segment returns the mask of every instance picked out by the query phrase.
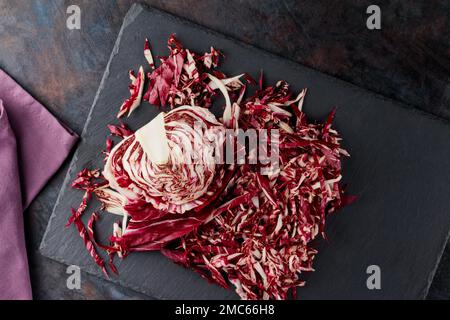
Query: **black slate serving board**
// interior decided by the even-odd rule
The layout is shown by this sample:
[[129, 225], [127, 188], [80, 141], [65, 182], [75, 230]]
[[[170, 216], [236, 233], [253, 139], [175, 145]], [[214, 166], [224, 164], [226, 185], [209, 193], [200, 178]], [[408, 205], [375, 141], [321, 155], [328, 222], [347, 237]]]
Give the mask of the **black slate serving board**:
[[[349, 192], [360, 196], [356, 203], [328, 217], [326, 230], [328, 241], [318, 241], [319, 252], [315, 264], [316, 272], [304, 275], [308, 285], [299, 290], [299, 299], [342, 299], [346, 298], [367, 299], [417, 299], [425, 297], [447, 240], [450, 227], [450, 205], [447, 184], [450, 179], [450, 129], [449, 123], [333, 78], [225, 37], [199, 26], [159, 11], [135, 4], [127, 14], [91, 110], [78, 148], [59, 196], [41, 245], [41, 253], [62, 263], [79, 265], [83, 270], [101, 276], [101, 272], [91, 260], [74, 228], [64, 229], [71, 207], [79, 204], [82, 194], [70, 188], [70, 182], [79, 170], [85, 167], [100, 167], [102, 163], [99, 153], [103, 148], [108, 132], [105, 125], [116, 122], [115, 116], [121, 102], [128, 94], [128, 69], [147, 65], [143, 56], [142, 45], [145, 37], [150, 37], [154, 56], [167, 54], [166, 41], [172, 32], [188, 47], [200, 52], [205, 51], [212, 45], [227, 54], [222, 69], [231, 75], [246, 71], [256, 77], [263, 68], [266, 83], [273, 83], [281, 78], [287, 80], [296, 91], [304, 87], [310, 88], [304, 106], [310, 119], [323, 121], [333, 105], [338, 107], [335, 125], [344, 138], [344, 146], [353, 156], [344, 162], [344, 180], [349, 182]], [[174, 264], [157, 252], [132, 254], [126, 260], [115, 259], [121, 275], [111, 280], [156, 298], [169, 299], [237, 299], [234, 292], [208, 283], [195, 273]], [[151, 120], [159, 111], [144, 102], [127, 121], [134, 130]], [[366, 285], [368, 265], [378, 265], [381, 269], [381, 290], [369, 290]], [[114, 217], [105, 214], [97, 225], [101, 241], [106, 242]], [[99, 205], [94, 202], [87, 208], [93, 210]]]

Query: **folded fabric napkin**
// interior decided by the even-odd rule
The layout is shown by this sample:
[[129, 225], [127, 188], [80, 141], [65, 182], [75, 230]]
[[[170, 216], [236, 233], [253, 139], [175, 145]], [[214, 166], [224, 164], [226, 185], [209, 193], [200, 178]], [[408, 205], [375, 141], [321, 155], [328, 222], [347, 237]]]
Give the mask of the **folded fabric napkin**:
[[38, 102], [5, 73], [0, 69], [0, 215], [0, 299], [32, 299], [25, 243], [23, 220], [23, 212], [50, 178], [58, 169], [66, 158], [77, 139], [77, 135], [63, 125], [42, 105]]

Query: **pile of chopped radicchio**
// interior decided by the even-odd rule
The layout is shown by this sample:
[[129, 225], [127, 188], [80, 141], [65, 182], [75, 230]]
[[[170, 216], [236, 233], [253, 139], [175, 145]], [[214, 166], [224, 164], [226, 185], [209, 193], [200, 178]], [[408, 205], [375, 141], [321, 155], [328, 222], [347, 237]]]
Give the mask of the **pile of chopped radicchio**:
[[[339, 134], [332, 127], [334, 109], [324, 124], [308, 123], [302, 107], [306, 89], [294, 96], [286, 82], [281, 80], [273, 86], [263, 87], [262, 74], [258, 83], [246, 74], [230, 77], [217, 70], [221, 53], [213, 48], [201, 55], [186, 49], [173, 35], [168, 40], [169, 56], [161, 57], [159, 67], [155, 67], [148, 40], [144, 43], [144, 54], [153, 71], [145, 75], [142, 65], [137, 74], [130, 70], [130, 97], [121, 105], [117, 117], [129, 116], [144, 100], [157, 107], [170, 106], [170, 111], [162, 113], [134, 133], [123, 123], [108, 126], [112, 135], [121, 139], [114, 147], [113, 139], [107, 138], [104, 169], [81, 170], [71, 187], [85, 191], [79, 209], [73, 209], [67, 225], [74, 224], [91, 256], [108, 277], [107, 266], [96, 250], [106, 250], [110, 257], [109, 268], [117, 274], [113, 261], [115, 254], [122, 258], [134, 251], [160, 250], [165, 256], [177, 263], [196, 271], [204, 277], [228, 289], [230, 282], [242, 299], [286, 299], [290, 290], [295, 297], [296, 287], [305, 285], [300, 276], [305, 271], [313, 271], [313, 259], [317, 252], [310, 242], [324, 232], [325, 216], [355, 199], [342, 193], [341, 156], [349, 156], [341, 147]], [[94, 224], [99, 216], [98, 212], [93, 213], [86, 227], [81, 219], [92, 195], [102, 203], [102, 210], [121, 216], [113, 226], [109, 245], [98, 243], [94, 235]], [[276, 156], [277, 164], [253, 161], [261, 151], [241, 144], [236, 137], [247, 130], [266, 133], [265, 139], [277, 141], [269, 147], [271, 156]], [[245, 153], [244, 161], [230, 163], [218, 160], [217, 154], [231, 141], [233, 147]], [[218, 94], [223, 96], [226, 104], [222, 118], [217, 119], [209, 109]], [[245, 99], [246, 89], [250, 86], [258, 86], [255, 94]], [[148, 89], [144, 94], [144, 85], [147, 81]]]

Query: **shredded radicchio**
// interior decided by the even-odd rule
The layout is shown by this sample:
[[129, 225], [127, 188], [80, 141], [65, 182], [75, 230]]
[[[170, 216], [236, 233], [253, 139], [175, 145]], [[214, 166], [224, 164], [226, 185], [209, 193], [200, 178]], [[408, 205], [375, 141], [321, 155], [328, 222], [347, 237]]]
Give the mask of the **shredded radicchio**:
[[[353, 201], [354, 197], [344, 195], [341, 179], [341, 157], [349, 155], [341, 146], [341, 138], [332, 125], [335, 109], [331, 112], [324, 124], [309, 123], [302, 108], [307, 89], [294, 96], [285, 80], [273, 86], [263, 87], [262, 72], [258, 83], [246, 73], [231, 78], [213, 68], [218, 68], [220, 53], [213, 48], [208, 52], [200, 55], [184, 48], [173, 35], [168, 40], [169, 56], [160, 58], [161, 66], [155, 67], [148, 40], [144, 41], [144, 55], [153, 70], [148, 76], [148, 89], [143, 98], [155, 106], [170, 106], [171, 110], [161, 114], [145, 126], [133, 133], [124, 123], [108, 126], [112, 136], [122, 139], [115, 145], [108, 137], [104, 154], [106, 158], [103, 171], [83, 169], [71, 186], [85, 192], [82, 203], [77, 210], [73, 209], [68, 224], [74, 223], [94, 261], [107, 273], [106, 266], [95, 247], [106, 250], [110, 257], [109, 266], [113, 272], [117, 272], [112, 260], [114, 255], [125, 257], [129, 252], [159, 250], [174, 262], [194, 270], [207, 279], [225, 288], [231, 283], [241, 299], [286, 299], [290, 291], [295, 296], [296, 288], [303, 285], [302, 272], [313, 271], [313, 260], [318, 251], [310, 244], [319, 234], [324, 236], [325, 216]], [[279, 165], [275, 168], [268, 164], [253, 164], [249, 161], [239, 165], [218, 163], [214, 157], [215, 147], [225, 144], [224, 130], [279, 130], [278, 148]], [[101, 202], [103, 210], [121, 216], [121, 221], [114, 223], [109, 245], [103, 245], [95, 241], [94, 223], [99, 217], [97, 212], [92, 215], [86, 228], [81, 220], [92, 194]], [[128, 115], [139, 105], [145, 78], [141, 67], [138, 77], [132, 76], [131, 96], [122, 106], [118, 116]], [[212, 103], [212, 99], [219, 91], [225, 98], [224, 116], [219, 120], [208, 110]], [[244, 99], [246, 87], [241, 78], [251, 85], [259, 84], [259, 88], [253, 96]], [[250, 150], [247, 160], [253, 155]]]
[[[206, 108], [210, 107], [212, 102], [212, 98], [216, 93], [214, 89], [209, 86], [210, 82], [207, 72], [215, 73], [221, 78], [226, 78], [223, 74], [214, 70], [219, 65], [220, 52], [211, 47], [210, 51], [201, 55], [184, 48], [180, 42], [172, 35], [168, 41], [169, 56], [160, 58], [162, 64], [148, 75], [149, 83], [148, 89], [144, 96], [144, 100], [155, 106], [164, 106], [168, 105], [172, 108], [184, 105], [198, 106]], [[223, 79], [229, 89], [234, 89], [239, 88], [242, 84], [237, 77], [230, 79]], [[144, 46], [147, 53], [149, 51], [148, 46]]]
[[144, 71], [142, 65], [139, 69], [137, 77], [132, 70], [129, 71], [129, 75], [131, 82], [129, 89], [131, 95], [128, 99], [124, 101], [120, 108], [117, 118], [119, 118], [125, 115], [130, 116], [133, 111], [140, 105], [142, 97], [144, 85], [145, 77]]
[[243, 103], [238, 123], [243, 127], [271, 128], [276, 127], [280, 128], [280, 170], [268, 176], [261, 175], [258, 166], [241, 165], [228, 186], [229, 192], [222, 197], [225, 204], [233, 204], [232, 208], [225, 206], [220, 214], [212, 220], [163, 249], [163, 253], [173, 261], [195, 270], [208, 279], [226, 288], [228, 284], [224, 276], [235, 286], [237, 292], [242, 299], [287, 299], [289, 289], [305, 285], [301, 278], [301, 272], [313, 270], [312, 264], [316, 251], [309, 243], [323, 232], [326, 214], [334, 211], [353, 199], [345, 196], [339, 183], [341, 179], [341, 155], [349, 155], [340, 146], [340, 139], [337, 132], [331, 126], [333, 111], [325, 124], [308, 124], [301, 108], [306, 91], [302, 91], [296, 99], [291, 100], [287, 83], [281, 81], [274, 87], [268, 87]]

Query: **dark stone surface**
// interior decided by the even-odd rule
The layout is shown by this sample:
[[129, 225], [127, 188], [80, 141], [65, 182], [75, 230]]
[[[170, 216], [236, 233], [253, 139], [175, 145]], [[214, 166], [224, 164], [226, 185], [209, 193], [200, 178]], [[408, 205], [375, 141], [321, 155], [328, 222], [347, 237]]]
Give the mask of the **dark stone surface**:
[[[378, 2], [382, 10], [382, 31], [368, 31], [365, 26], [365, 8], [372, 2], [351, 1], [241, 1], [204, 1], [146, 1], [156, 7], [164, 9], [239, 39], [282, 55], [288, 58], [435, 114], [449, 118], [450, 112], [449, 104], [450, 94], [448, 82], [450, 59], [449, 29], [450, 19], [448, 15], [450, 4], [446, 1], [424, 1], [406, 2], [402, 1]], [[61, 119], [80, 133], [100, 80], [122, 20], [132, 1], [76, 1], [82, 11], [82, 29], [71, 31], [65, 28], [66, 10], [71, 1], [4, 1], [0, 2], [0, 65]], [[133, 292], [85, 274], [81, 291], [69, 291], [65, 285], [65, 267], [40, 256], [37, 249], [67, 168], [65, 165], [26, 213], [27, 232], [35, 298], [112, 298], [143, 297]], [[429, 294], [430, 298], [450, 299], [450, 249], [448, 246]]]
[[[99, 154], [108, 133], [107, 124], [116, 122], [117, 102], [127, 95], [128, 70], [146, 64], [140, 44], [148, 36], [151, 40], [154, 56], [162, 55], [167, 51], [165, 42], [170, 34], [174, 33], [195, 52], [204, 52], [213, 44], [227, 55], [222, 70], [231, 75], [246, 71], [255, 77], [263, 68], [267, 84], [284, 78], [296, 92], [305, 87], [310, 88], [303, 108], [311, 119], [324, 120], [333, 105], [339, 106], [334, 124], [344, 138], [344, 146], [352, 153], [352, 157], [344, 160], [344, 180], [349, 182], [349, 192], [359, 195], [359, 200], [353, 205], [328, 218], [326, 232], [329, 241], [318, 241], [319, 251], [315, 265], [316, 272], [304, 275], [308, 285], [299, 290], [299, 299], [419, 299], [425, 297], [447, 240], [450, 222], [446, 185], [450, 177], [450, 161], [446, 157], [436, 158], [436, 154], [450, 153], [450, 122], [402, 105], [318, 72], [242, 44], [154, 9], [147, 11], [135, 5], [126, 16], [87, 122], [80, 145], [73, 158], [68, 179], [58, 199], [42, 244], [43, 254], [64, 263], [78, 265], [85, 271], [101, 276], [101, 271], [91, 260], [74, 228], [64, 229], [71, 207], [81, 202], [81, 194], [70, 187], [70, 182], [82, 168], [102, 167], [103, 162]], [[234, 292], [206, 282], [198, 275], [174, 264], [157, 252], [132, 254], [124, 260], [115, 260], [121, 276], [112, 278], [116, 282], [156, 298], [167, 299], [236, 299]], [[144, 104], [126, 121], [132, 129], [137, 129], [152, 119], [160, 111]], [[366, 268], [371, 264], [379, 265], [382, 271], [382, 290], [368, 290]], [[100, 242], [106, 242], [115, 218], [105, 213], [97, 227]], [[90, 202], [87, 212], [95, 211], [99, 206]], [[83, 218], [87, 224], [88, 215]]]

